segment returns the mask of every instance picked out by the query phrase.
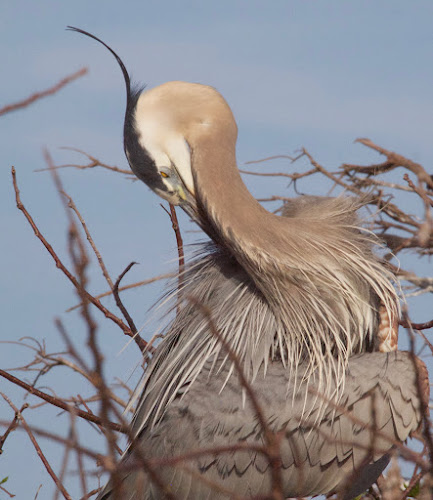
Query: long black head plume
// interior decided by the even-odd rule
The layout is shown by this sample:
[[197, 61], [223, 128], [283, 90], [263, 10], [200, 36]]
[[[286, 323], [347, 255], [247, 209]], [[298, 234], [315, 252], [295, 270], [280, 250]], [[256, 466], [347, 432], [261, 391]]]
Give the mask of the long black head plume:
[[126, 95], [127, 99], [126, 106], [124, 126], [124, 150], [131, 168], [135, 175], [152, 189], [162, 191], [166, 189], [156, 168], [154, 161], [145, 149], [140, 145], [139, 138], [135, 125], [135, 112], [138, 100], [146, 85], [132, 85], [130, 76], [123, 62], [116, 52], [111, 47], [94, 35], [82, 29], [67, 25], [67, 29], [87, 36], [95, 40], [108, 49], [115, 58], [121, 68], [124, 78], [126, 89]]
[[131, 90], [131, 80], [128, 72], [123, 62], [116, 52], [108, 45], [103, 41], [94, 35], [86, 31], [76, 27], [71, 26], [67, 26], [67, 30], [77, 32], [87, 36], [95, 40], [101, 44], [109, 50], [116, 59], [122, 71], [124, 78], [126, 87], [127, 101], [127, 107], [129, 107], [131, 103], [131, 94], [137, 92]]

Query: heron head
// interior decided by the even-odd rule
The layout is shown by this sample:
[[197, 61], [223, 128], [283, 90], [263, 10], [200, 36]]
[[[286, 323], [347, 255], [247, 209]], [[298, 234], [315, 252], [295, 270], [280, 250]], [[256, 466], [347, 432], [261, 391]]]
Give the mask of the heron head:
[[69, 29], [91, 37], [106, 47], [115, 57], [122, 71], [125, 81], [127, 98], [124, 127], [124, 149], [130, 166], [135, 175], [157, 194], [172, 204], [181, 206], [190, 216], [199, 221], [197, 205], [193, 155], [216, 155], [218, 148], [234, 147], [237, 137], [237, 127], [230, 108], [222, 96], [212, 87], [200, 84], [175, 81], [166, 83], [149, 90], [144, 87], [131, 85], [130, 77], [120, 57], [104, 42], [92, 34], [78, 28], [68, 27]]
[[[194, 171], [194, 155], [206, 148], [206, 139], [213, 136], [227, 135], [228, 129], [234, 129], [234, 143], [237, 135], [236, 125], [231, 110], [221, 95], [213, 88], [202, 84], [172, 81], [142, 92], [138, 97], [134, 109], [130, 109], [131, 115], [125, 121], [125, 150], [133, 172], [159, 195], [175, 205], [179, 205], [189, 213], [187, 207], [196, 209], [196, 191]], [[206, 154], [217, 154], [216, 151], [208, 150]]]

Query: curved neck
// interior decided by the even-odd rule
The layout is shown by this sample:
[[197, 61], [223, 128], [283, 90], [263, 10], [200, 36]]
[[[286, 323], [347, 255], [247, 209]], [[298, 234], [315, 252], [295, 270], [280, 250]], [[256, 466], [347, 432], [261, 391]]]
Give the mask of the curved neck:
[[228, 137], [222, 137], [219, 133], [218, 138], [206, 136], [198, 140], [192, 147], [192, 162], [196, 193], [199, 204], [203, 207], [204, 215], [213, 227], [213, 233], [217, 233], [218, 242], [229, 248], [231, 252], [245, 268], [246, 261], [252, 261], [262, 252], [267, 253], [270, 244], [276, 249], [280, 246], [277, 241], [280, 235], [270, 231], [270, 225], [273, 229], [281, 218], [265, 210], [249, 192], [242, 179], [236, 164], [235, 147], [235, 142]]

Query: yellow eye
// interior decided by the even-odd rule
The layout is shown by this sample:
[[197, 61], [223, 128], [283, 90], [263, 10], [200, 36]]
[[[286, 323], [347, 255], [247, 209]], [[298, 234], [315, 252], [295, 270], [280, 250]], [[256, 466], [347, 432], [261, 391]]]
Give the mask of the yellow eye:
[[168, 174], [164, 172], [160, 172], [161, 176], [164, 178], [169, 178], [169, 175]]

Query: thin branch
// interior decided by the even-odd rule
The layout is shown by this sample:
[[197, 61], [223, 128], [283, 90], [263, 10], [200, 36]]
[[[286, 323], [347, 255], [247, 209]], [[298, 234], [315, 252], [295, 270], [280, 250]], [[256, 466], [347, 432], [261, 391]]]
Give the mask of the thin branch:
[[[120, 287], [119, 287], [118, 291], [120, 292], [131, 289], [151, 284], [155, 282], [160, 280], [173, 278], [177, 275], [173, 273], [166, 273], [152, 278]], [[112, 295], [114, 291], [110, 290], [94, 296], [96, 300], [102, 298]], [[64, 312], [70, 312], [77, 309], [82, 306], [82, 302], [69, 308]]]
[[176, 212], [174, 205], [169, 203], [170, 213], [161, 203], [160, 205], [163, 209], [168, 215], [172, 224], [172, 227], [175, 234], [177, 246], [178, 254], [178, 293], [176, 310], [178, 315], [180, 311], [180, 292], [183, 287], [183, 279], [185, 263], [184, 251], [182, 235], [181, 234]]
[[[34, 221], [24, 206], [20, 198], [20, 192], [18, 188], [16, 177], [16, 172], [14, 167], [11, 168], [12, 176], [16, 199], [17, 208], [23, 213], [33, 230], [36, 236], [43, 244], [55, 262], [57, 267], [62, 271], [75, 287], [79, 291], [81, 287], [79, 283], [62, 262], [52, 247], [41, 233]], [[139, 335], [135, 335], [127, 325], [119, 318], [109, 311], [106, 307], [102, 305], [100, 301], [94, 297], [86, 290], [83, 289], [82, 292], [83, 296], [99, 309], [106, 317], [118, 325], [125, 335], [132, 337], [142, 352], [146, 349], [147, 344]]]
[[18, 425], [19, 416], [23, 411], [29, 407], [28, 403], [25, 403], [18, 412], [15, 412], [15, 414], [14, 419], [13, 419], [3, 435], [1, 436], [0, 437], [0, 454], [2, 454], [4, 444], [10, 433], [14, 431], [17, 427], [19, 424]]
[[0, 490], [7, 494], [9, 497], [10, 498], [14, 498], [16, 495], [9, 492], [4, 486], [0, 485]]
[[77, 152], [87, 157], [90, 162], [86, 165], [70, 164], [58, 165], [50, 167], [39, 169], [35, 169], [35, 172], [49, 171], [53, 169], [57, 170], [65, 168], [74, 168], [80, 170], [93, 169], [91, 168], [100, 167], [113, 172], [125, 174], [129, 177], [136, 179], [135, 175], [129, 170], [122, 169], [118, 167], [106, 164], [93, 156], [79, 149], [71, 147], [62, 147], [61, 149], [73, 151]]
[[294, 157], [287, 155], [277, 155], [266, 157], [261, 159], [248, 161], [243, 164], [245, 165], [256, 164], [278, 159], [288, 159], [293, 163], [303, 156], [303, 154], [302, 153], [295, 157]]
[[10, 400], [7, 396], [2, 393], [0, 393], [5, 401], [8, 403], [18, 416], [18, 418], [24, 427], [37, 453], [46, 469], [48, 473], [52, 478], [57, 487], [62, 493], [65, 499], [72, 500], [72, 498], [66, 490], [63, 484], [59, 480], [42, 451], [26, 421], [18, 409]]
[[67, 198], [68, 202], [68, 206], [74, 211], [78, 218], [85, 232], [87, 239], [93, 250], [97, 258], [99, 265], [104, 276], [108, 284], [111, 289], [113, 288], [113, 283], [100, 253], [95, 244], [87, 227], [87, 225], [78, 209], [77, 208], [73, 200], [66, 192], [62, 191], [62, 194]]
[[239, 379], [240, 385], [244, 388], [252, 406], [263, 433], [266, 446], [264, 450], [269, 462], [271, 468], [272, 482], [272, 497], [276, 500], [284, 500], [283, 487], [281, 466], [282, 464], [280, 449], [280, 443], [283, 433], [273, 433], [268, 424], [261, 406], [253, 389], [245, 376], [240, 362], [238, 358], [231, 348], [227, 341], [215, 326], [210, 309], [202, 304], [193, 297], [187, 297], [201, 312], [208, 322], [212, 335], [220, 342], [233, 364]]
[[170, 216], [172, 224], [172, 227], [175, 233], [178, 252], [179, 262], [179, 289], [183, 288], [182, 287], [181, 276], [183, 275], [185, 258], [184, 255], [184, 248], [183, 241], [180, 229], [175, 208], [172, 204], [169, 204], [170, 208]]
[[[425, 170], [421, 165], [401, 155], [381, 147], [372, 142], [370, 139], [364, 138], [360, 138], [355, 141], [362, 144], [371, 149], [373, 149], [381, 154], [386, 156], [388, 161], [382, 165], [382, 169], [387, 167], [383, 166], [383, 165], [390, 164], [390, 168], [401, 166], [413, 172], [420, 180], [424, 182], [433, 190], [433, 179]], [[377, 171], [378, 165], [368, 167], [364, 167], [364, 171], [369, 168]]]
[[[71, 406], [65, 403], [64, 401], [52, 396], [37, 389], [1, 369], [0, 370], [0, 375], [16, 385], [20, 386], [31, 394], [36, 396], [46, 401], [52, 405], [69, 412], [72, 411]], [[106, 425], [118, 432], [124, 433], [124, 431], [120, 425], [112, 422], [103, 423], [101, 419], [93, 414], [84, 411], [77, 408], [73, 409], [77, 416], [94, 423], [98, 425]]]
[[7, 105], [0, 109], [0, 116], [7, 113], [21, 109], [28, 106], [34, 102], [40, 99], [54, 94], [60, 90], [65, 86], [80, 77], [84, 76], [88, 72], [87, 68], [83, 68], [66, 77], [61, 80], [53, 86], [43, 91], [37, 92], [25, 99], [12, 104]]
[[420, 323], [408, 322], [408, 320], [404, 318], [398, 323], [405, 328], [412, 328], [415, 330], [423, 330], [433, 328], [433, 320], [424, 323]]
[[[129, 326], [131, 330], [134, 334], [138, 334], [136, 326], [133, 320], [120, 298], [119, 293], [119, 285], [121, 281], [126, 274], [133, 266], [138, 263], [134, 262], [131, 262], [119, 276], [116, 281], [113, 288], [113, 295], [115, 299], [117, 305], [121, 311]], [[155, 351], [146, 343], [146, 348], [151, 349], [150, 352]]]
[[425, 365], [415, 354], [415, 336], [406, 307], [402, 311], [402, 316], [405, 322], [409, 324], [407, 331], [409, 335], [409, 340], [410, 348], [409, 353], [412, 360], [416, 375], [416, 383], [417, 395], [419, 400], [420, 410], [422, 421], [422, 432], [427, 449], [430, 466], [430, 473], [433, 473], [433, 438], [431, 430], [431, 425], [429, 417], [429, 404], [430, 388], [427, 369]]

